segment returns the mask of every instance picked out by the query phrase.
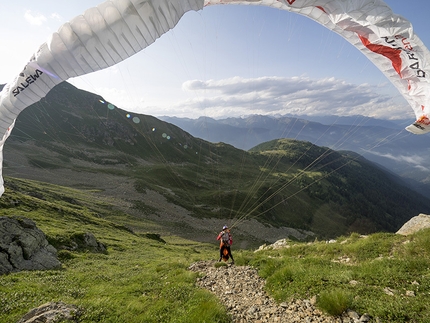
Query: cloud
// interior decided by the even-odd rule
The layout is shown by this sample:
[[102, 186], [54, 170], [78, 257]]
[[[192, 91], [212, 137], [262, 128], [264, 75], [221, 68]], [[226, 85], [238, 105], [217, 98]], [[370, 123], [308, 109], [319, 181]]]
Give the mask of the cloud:
[[421, 170], [422, 171], [429, 171], [428, 167], [425, 166], [426, 162], [426, 158], [423, 157], [419, 155], [412, 155], [408, 156], [404, 155], [394, 155], [390, 153], [382, 153], [374, 151], [365, 151], [368, 153], [375, 155], [393, 160], [400, 163], [406, 163], [412, 165], [416, 168]]
[[52, 13], [50, 16], [50, 18], [55, 20], [59, 22], [63, 22], [64, 20], [62, 16], [60, 14], [56, 13]]
[[47, 20], [47, 18], [43, 15], [39, 13], [33, 13], [31, 10], [27, 10], [24, 15], [25, 20], [31, 24], [31, 25], [40, 26], [44, 24]]
[[64, 20], [62, 16], [57, 13], [53, 13], [49, 15], [49, 19], [44, 15], [40, 13], [31, 11], [32, 10], [27, 10], [24, 15], [25, 20], [30, 24], [34, 26], [41, 26], [48, 22], [48, 20], [52, 20], [58, 23], [59, 22], [63, 22]]
[[234, 77], [229, 79], [204, 81], [200, 80], [191, 80], [183, 83], [182, 90], [194, 92], [194, 98], [178, 103], [167, 110], [172, 110], [179, 108], [183, 111], [194, 111], [193, 115], [203, 115], [199, 111], [213, 117], [250, 115], [258, 113], [268, 115], [284, 114], [311, 115], [338, 115], [342, 116], [359, 115], [385, 119], [405, 118], [414, 117], [412, 110], [401, 96], [396, 94], [394, 98], [382, 93], [380, 88], [367, 84], [356, 85], [335, 78], [313, 79], [306, 77], [272, 77], [248, 78]]

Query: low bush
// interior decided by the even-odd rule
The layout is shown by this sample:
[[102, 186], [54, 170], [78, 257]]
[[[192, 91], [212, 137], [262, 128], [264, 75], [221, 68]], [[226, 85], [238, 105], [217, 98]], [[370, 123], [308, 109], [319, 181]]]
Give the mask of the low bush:
[[321, 292], [321, 293], [317, 299], [317, 307], [324, 312], [331, 315], [335, 316], [339, 316], [349, 308], [351, 307], [353, 298], [350, 293], [341, 289], [333, 289], [335, 290]]

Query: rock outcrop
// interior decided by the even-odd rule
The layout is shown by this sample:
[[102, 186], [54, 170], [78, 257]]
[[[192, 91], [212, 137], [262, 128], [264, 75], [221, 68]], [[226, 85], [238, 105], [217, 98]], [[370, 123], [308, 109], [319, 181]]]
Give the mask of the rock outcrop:
[[407, 222], [396, 232], [397, 234], [406, 235], [410, 235], [418, 231], [423, 229], [430, 228], [430, 215], [423, 214], [419, 214], [419, 215], [412, 218]]
[[107, 250], [105, 245], [97, 240], [95, 236], [91, 232], [87, 232], [83, 234], [83, 246], [89, 251], [95, 253], [107, 253]]
[[97, 240], [95, 236], [90, 232], [83, 233], [79, 233], [73, 234], [67, 244], [62, 245], [58, 248], [73, 251], [88, 251], [94, 253], [108, 253], [105, 245]]
[[32, 220], [24, 218], [20, 218], [0, 217], [0, 275], [11, 272], [15, 272], [23, 270], [46, 270], [60, 267], [61, 265], [57, 257], [57, 250], [47, 242], [45, 235], [36, 225]]
[[56, 323], [68, 321], [73, 322], [78, 322], [77, 318], [79, 317], [80, 313], [79, 309], [75, 306], [66, 304], [61, 302], [55, 303], [47, 303], [36, 308], [31, 310], [20, 319], [17, 323], [35, 323], [39, 322], [50, 323]]

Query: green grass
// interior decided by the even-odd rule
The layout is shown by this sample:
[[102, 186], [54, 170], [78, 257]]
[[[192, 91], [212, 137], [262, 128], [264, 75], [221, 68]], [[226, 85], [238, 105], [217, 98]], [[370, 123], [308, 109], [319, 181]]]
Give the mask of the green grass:
[[[254, 253], [243, 251], [240, 256], [235, 254], [238, 263], [242, 262], [257, 267], [260, 275], [267, 280], [266, 289], [279, 303], [296, 298], [307, 299], [317, 295], [317, 306], [326, 313], [337, 316], [348, 308], [363, 314], [368, 313], [374, 318], [378, 318], [384, 322], [430, 322], [430, 308], [426, 305], [430, 300], [430, 249], [428, 244], [430, 240], [430, 230], [423, 230], [409, 237], [392, 234], [380, 233], [362, 237], [356, 234], [345, 237], [340, 237], [336, 243], [316, 242], [310, 244], [291, 242], [290, 248]], [[384, 288], [390, 288], [395, 294], [390, 296], [384, 292]], [[414, 292], [414, 296], [407, 296], [407, 291]]]
[[[130, 224], [134, 220], [125, 214], [114, 212], [110, 207], [74, 190], [64, 190], [59, 196], [58, 187], [46, 186], [24, 181], [16, 181], [17, 191], [6, 193], [2, 201], [1, 216], [23, 216], [33, 219], [46, 234], [49, 240], [59, 243], [66, 243], [83, 232], [92, 232], [98, 240], [106, 245], [108, 250], [107, 254], [61, 250], [59, 254], [63, 267], [57, 270], [22, 272], [0, 276], [0, 322], [15, 322], [29, 310], [50, 301], [60, 301], [76, 305], [83, 311], [78, 322], [191, 322], [231, 322], [225, 309], [213, 295], [206, 291], [196, 288], [195, 284], [198, 274], [187, 270], [188, 266], [198, 260], [209, 259], [218, 253], [216, 247], [174, 237], [164, 237], [166, 242], [156, 233], [135, 233], [120, 223]], [[43, 200], [22, 193], [37, 189]], [[5, 207], [11, 200], [18, 201], [18, 207]], [[133, 226], [145, 230], [145, 224], [140, 221]], [[67, 193], [73, 195], [73, 200], [58, 197]]]
[[341, 289], [336, 289], [329, 291], [323, 291], [319, 296], [317, 302], [317, 306], [322, 310], [328, 314], [335, 316], [339, 316], [349, 308], [351, 307], [352, 303], [352, 298], [351, 293], [345, 291]]

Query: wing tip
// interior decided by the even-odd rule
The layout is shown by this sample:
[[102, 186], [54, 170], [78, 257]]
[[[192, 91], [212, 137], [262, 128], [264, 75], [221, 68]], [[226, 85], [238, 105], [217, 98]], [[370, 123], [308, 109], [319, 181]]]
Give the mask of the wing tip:
[[418, 121], [415, 122], [405, 128], [408, 131], [414, 134], [421, 135], [421, 134], [425, 134], [430, 132], [430, 124], [425, 124]]

